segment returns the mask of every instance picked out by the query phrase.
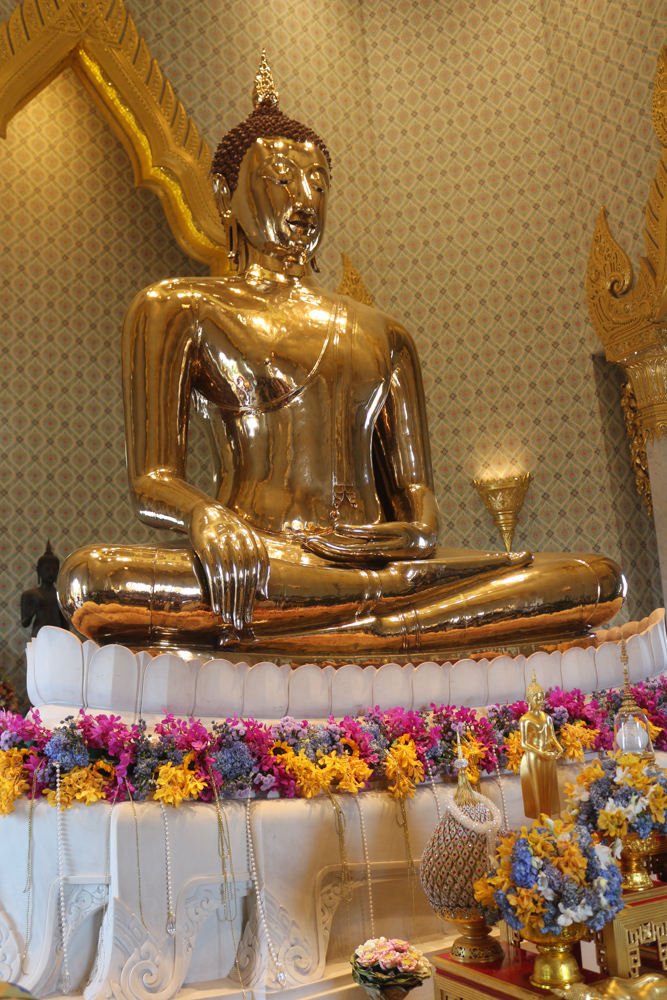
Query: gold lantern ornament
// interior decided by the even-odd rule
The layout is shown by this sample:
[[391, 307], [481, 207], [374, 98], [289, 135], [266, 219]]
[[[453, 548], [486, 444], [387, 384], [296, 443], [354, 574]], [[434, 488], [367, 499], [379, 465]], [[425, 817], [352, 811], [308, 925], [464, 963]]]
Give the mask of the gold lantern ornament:
[[655, 763], [655, 756], [653, 752], [649, 721], [645, 712], [637, 705], [630, 689], [628, 669], [628, 657], [626, 643], [624, 638], [621, 642], [621, 653], [620, 657], [624, 672], [624, 691], [622, 703], [614, 719], [614, 741], [616, 749], [625, 752], [634, 753], [651, 762]]
[[486, 923], [474, 898], [473, 884], [488, 872], [501, 820], [500, 812], [490, 799], [472, 790], [466, 772], [468, 761], [462, 757], [459, 739], [459, 756], [455, 764], [458, 775], [456, 790], [444, 790], [444, 815], [431, 836], [421, 858], [420, 875], [422, 885], [435, 912], [443, 919], [459, 925], [462, 934], [454, 941], [451, 950], [451, 958], [464, 963], [486, 963], [502, 960], [504, 953], [498, 939], [489, 937], [491, 929]]
[[530, 483], [530, 472], [497, 479], [474, 479], [473, 483], [477, 491], [499, 532], [507, 552], [511, 552], [515, 529]]

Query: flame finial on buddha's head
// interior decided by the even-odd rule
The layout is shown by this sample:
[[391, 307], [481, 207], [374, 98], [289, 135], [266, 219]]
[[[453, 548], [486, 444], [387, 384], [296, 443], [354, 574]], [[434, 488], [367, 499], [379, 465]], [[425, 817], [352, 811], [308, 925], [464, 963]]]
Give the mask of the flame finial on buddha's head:
[[272, 106], [278, 108], [279, 94], [276, 88], [271, 71], [266, 58], [266, 50], [263, 48], [257, 74], [256, 75], [252, 95], [253, 108], [263, 104]]

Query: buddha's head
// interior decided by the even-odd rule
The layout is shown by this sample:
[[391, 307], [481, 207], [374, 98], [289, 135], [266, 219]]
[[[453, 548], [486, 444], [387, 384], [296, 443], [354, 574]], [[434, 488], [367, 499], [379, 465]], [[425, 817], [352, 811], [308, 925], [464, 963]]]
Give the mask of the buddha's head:
[[53, 587], [58, 576], [60, 561], [52, 549], [48, 539], [45, 551], [39, 558], [36, 567], [39, 584], [45, 587]]
[[245, 120], [230, 131], [220, 142], [213, 161], [214, 192], [221, 217], [229, 232], [230, 254], [236, 252], [234, 228], [238, 226], [245, 241], [257, 251], [287, 263], [305, 264], [313, 259], [324, 233], [330, 175], [330, 157], [324, 142], [309, 128], [285, 116], [278, 108], [278, 96], [263, 52], [253, 92], [254, 110]]
[[544, 691], [538, 683], [536, 679], [535, 671], [533, 670], [531, 682], [526, 691], [526, 696], [529, 706], [532, 711], [539, 711], [543, 710], [545, 699]]

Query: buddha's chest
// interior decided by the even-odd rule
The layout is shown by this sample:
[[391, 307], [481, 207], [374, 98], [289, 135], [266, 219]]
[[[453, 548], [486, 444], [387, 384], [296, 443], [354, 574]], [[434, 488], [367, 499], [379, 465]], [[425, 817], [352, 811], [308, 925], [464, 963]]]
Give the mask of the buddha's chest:
[[197, 373], [197, 387], [209, 400], [228, 412], [270, 411], [280, 409], [305, 396], [313, 398], [313, 406], [362, 405], [374, 406], [385, 393], [392, 367], [386, 338], [381, 332], [359, 324], [355, 307], [342, 299], [327, 308], [268, 310], [248, 309], [235, 314], [204, 318], [200, 326]]

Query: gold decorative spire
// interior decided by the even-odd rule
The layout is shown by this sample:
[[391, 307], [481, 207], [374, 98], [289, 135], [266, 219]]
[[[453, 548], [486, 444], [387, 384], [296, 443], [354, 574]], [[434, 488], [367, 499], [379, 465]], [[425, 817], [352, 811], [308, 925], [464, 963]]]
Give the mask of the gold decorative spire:
[[279, 95], [274, 83], [271, 71], [266, 58], [266, 50], [263, 48], [258, 71], [255, 78], [252, 96], [252, 101], [255, 108], [264, 103], [270, 104], [276, 107], [278, 106]]
[[536, 674], [535, 670], [533, 668], [531, 682], [526, 691], [526, 695], [527, 699], [534, 695], [541, 694], [545, 694], [542, 688], [537, 681]]
[[457, 759], [454, 763], [454, 767], [457, 773], [457, 789], [454, 796], [454, 801], [457, 806], [468, 805], [475, 805], [477, 800], [467, 775], [468, 761], [463, 755], [460, 734], [457, 730]]
[[620, 645], [620, 659], [624, 674], [624, 689], [623, 698], [620, 710], [630, 712], [641, 712], [641, 709], [637, 705], [630, 687], [628, 667], [629, 659], [627, 651], [626, 639], [622, 638]]

